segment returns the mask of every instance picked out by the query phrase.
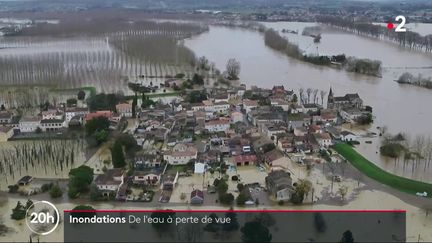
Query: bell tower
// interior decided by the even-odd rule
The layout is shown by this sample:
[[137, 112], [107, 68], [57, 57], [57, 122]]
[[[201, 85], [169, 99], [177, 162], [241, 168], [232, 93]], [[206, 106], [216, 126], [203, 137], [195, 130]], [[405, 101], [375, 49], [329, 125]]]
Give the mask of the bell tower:
[[334, 98], [332, 88], [331, 86], [329, 92], [328, 96], [327, 105], [327, 109], [333, 109], [334, 107]]

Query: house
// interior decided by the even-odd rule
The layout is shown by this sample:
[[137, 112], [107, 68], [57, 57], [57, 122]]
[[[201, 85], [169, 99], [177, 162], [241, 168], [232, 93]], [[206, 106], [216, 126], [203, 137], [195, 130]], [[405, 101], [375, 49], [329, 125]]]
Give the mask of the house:
[[318, 125], [310, 125], [308, 128], [308, 132], [312, 134], [315, 133], [321, 133], [322, 131], [321, 132], [321, 127]]
[[284, 122], [284, 114], [286, 114], [282, 111], [276, 111], [267, 109], [264, 107], [263, 109], [255, 110], [248, 114], [249, 118], [250, 116], [251, 121], [254, 126], [258, 126], [260, 123], [264, 123], [268, 122], [269, 123], [280, 123]]
[[294, 91], [292, 90], [285, 90], [283, 85], [279, 85], [281, 86], [275, 86], [273, 87], [271, 93], [272, 91], [272, 96], [277, 97], [282, 97], [287, 100], [292, 100], [294, 93]]
[[104, 117], [110, 120], [113, 116], [113, 112], [108, 110], [104, 110], [106, 111], [99, 111], [87, 113], [85, 116], [85, 121], [87, 122], [95, 118], [102, 117]]
[[33, 177], [28, 175], [24, 176], [16, 183], [20, 186], [24, 186], [29, 184], [33, 179]]
[[286, 156], [282, 157], [273, 161], [270, 167], [270, 171], [282, 170], [289, 171], [289, 167], [291, 166], [291, 159], [288, 157], [284, 157]]
[[265, 123], [261, 125], [261, 130], [263, 134], [264, 134], [276, 144], [277, 142], [276, 135], [278, 134], [285, 133], [286, 131], [286, 124], [282, 122], [277, 122], [279, 123]]
[[287, 119], [288, 121], [288, 128], [291, 130], [293, 130], [298, 127], [304, 127], [309, 126], [311, 122], [311, 118], [309, 115], [301, 113], [298, 113], [294, 114], [289, 114]]
[[152, 186], [159, 185], [161, 176], [161, 171], [159, 170], [148, 170], [146, 171], [134, 171], [133, 175], [133, 183], [139, 185], [147, 185]]
[[194, 165], [194, 173], [197, 174], [204, 174], [206, 170], [206, 164], [204, 163], [196, 162]]
[[54, 119], [58, 120], [63, 119], [64, 113], [56, 109], [49, 109], [46, 111], [42, 111], [42, 120]]
[[229, 108], [230, 110], [230, 105], [229, 103], [224, 101], [219, 101], [221, 102], [215, 102], [213, 105], [213, 112], [216, 112], [220, 114], [228, 114]]
[[40, 125], [40, 121], [41, 121], [39, 117], [23, 117], [19, 122], [19, 128], [20, 132], [35, 132]]
[[180, 86], [183, 82], [183, 80], [181, 79], [167, 79], [165, 82], [165, 87], [173, 88], [176, 87], [180, 87]]
[[305, 127], [298, 127], [294, 128], [294, 135], [297, 136], [305, 136], [308, 132], [307, 128]]
[[216, 120], [211, 120], [207, 122], [205, 122], [205, 129], [206, 129], [210, 132], [227, 132], [230, 128], [230, 121], [227, 119], [218, 119]]
[[179, 143], [174, 146], [171, 151], [169, 151], [164, 154], [164, 160], [166, 160], [169, 164], [176, 165], [186, 164], [193, 159], [197, 159], [197, 149], [192, 145], [185, 144]]
[[337, 118], [338, 118], [337, 114], [337, 110], [326, 109], [322, 109], [324, 110], [321, 110], [321, 121], [326, 123], [335, 124], [337, 123]]
[[238, 155], [234, 157], [234, 161], [235, 165], [240, 166], [255, 165], [257, 160], [257, 159], [256, 155]]
[[197, 205], [203, 204], [204, 200], [204, 195], [203, 191], [196, 189], [192, 191], [190, 197], [190, 204]]
[[319, 146], [324, 147], [328, 147], [332, 145], [332, 139], [329, 133], [325, 132], [321, 133], [318, 133], [314, 134], [314, 136], [319, 145]]
[[313, 113], [318, 112], [320, 108], [319, 105], [312, 103], [308, 104], [303, 104], [303, 113], [311, 113], [309, 112]]
[[69, 107], [65, 109], [65, 118], [66, 122], [70, 122], [74, 117], [78, 116], [82, 118], [86, 116], [89, 112], [87, 108], [75, 107]]
[[252, 144], [255, 151], [261, 151], [266, 147], [274, 143], [273, 142], [273, 141], [266, 137], [262, 136], [260, 136], [257, 140], [253, 141], [253, 143]]
[[266, 178], [265, 177], [266, 186], [272, 197], [273, 198], [277, 201], [286, 201], [290, 200], [291, 196], [294, 192], [294, 188], [292, 185], [292, 180], [289, 172], [287, 172], [283, 170], [277, 170], [270, 172]]
[[160, 156], [156, 155], [158, 154], [146, 153], [142, 153], [144, 154], [137, 155], [135, 156], [133, 165], [135, 169], [140, 170], [142, 170], [146, 168], [159, 168], [162, 162]]
[[231, 123], [243, 122], [244, 121], [244, 117], [242, 113], [238, 111], [233, 111], [235, 112], [232, 112], [230, 116], [231, 118]]
[[267, 152], [263, 155], [263, 159], [265, 163], [266, 163], [270, 166], [272, 166], [272, 162], [280, 158], [284, 157], [284, 156], [279, 150], [275, 149], [272, 150]]
[[243, 108], [246, 112], [247, 113], [251, 112], [251, 110], [257, 107], [258, 107], [258, 102], [256, 100], [244, 99], [243, 102]]
[[65, 126], [65, 121], [61, 119], [44, 119], [40, 121], [40, 126], [43, 132], [44, 131], [57, 131], [63, 129]]
[[281, 98], [276, 98], [272, 97], [271, 99], [270, 97], [270, 102], [271, 106], [278, 107], [279, 107], [284, 111], [288, 111], [290, 108], [291, 103], [290, 102], [285, 100]]
[[357, 108], [345, 108], [342, 110], [340, 110], [340, 115], [344, 121], [352, 123], [354, 122], [360, 117], [363, 115], [363, 112]]
[[335, 109], [339, 110], [345, 108], [354, 108], [361, 109], [363, 106], [363, 101], [359, 96], [357, 93], [353, 94], [346, 94], [345, 96], [337, 97], [333, 95], [333, 92], [331, 87], [328, 95], [327, 108], [330, 109]]
[[229, 98], [229, 92], [228, 94], [227, 90], [222, 89], [222, 90], [216, 92], [218, 93], [214, 94], [212, 98], [213, 98], [214, 102], [228, 102]]
[[117, 195], [118, 190], [123, 183], [124, 181], [124, 170], [119, 168], [113, 168], [115, 169], [110, 169], [108, 170], [103, 174], [97, 176], [94, 182], [97, 188], [102, 192], [103, 196]]
[[119, 113], [121, 117], [125, 117], [128, 118], [132, 117], [132, 105], [128, 103], [121, 103], [116, 105], [116, 109], [117, 113]]
[[293, 143], [293, 137], [291, 137], [285, 136], [287, 137], [283, 137], [279, 139], [277, 145], [280, 150], [286, 153], [288, 153], [293, 152], [294, 148]]
[[13, 127], [4, 126], [0, 126], [0, 142], [5, 142], [14, 135], [14, 131]]
[[343, 141], [349, 142], [350, 141], [357, 141], [357, 136], [354, 134], [348, 131], [342, 131], [340, 134], [340, 139]]
[[0, 124], [7, 124], [11, 123], [13, 116], [13, 114], [9, 112], [5, 111], [1, 111], [0, 114]]
[[177, 182], [179, 174], [177, 171], [175, 175], [171, 174], [164, 174], [162, 181], [162, 189], [165, 190], [172, 190], [175, 186]]

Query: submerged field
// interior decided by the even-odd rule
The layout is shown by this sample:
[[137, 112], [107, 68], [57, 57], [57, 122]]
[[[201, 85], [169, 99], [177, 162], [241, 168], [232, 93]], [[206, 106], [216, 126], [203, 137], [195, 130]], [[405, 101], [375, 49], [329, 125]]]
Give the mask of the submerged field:
[[67, 178], [70, 169], [79, 166], [85, 162], [85, 148], [86, 144], [84, 139], [78, 138], [71, 140], [49, 139], [43, 140], [10, 141], [6, 143], [0, 143], [0, 173], [3, 175], [0, 179], [0, 190], [6, 190], [8, 185], [15, 184], [22, 176], [29, 175], [41, 178]]
[[203, 25], [181, 23], [158, 23], [150, 21], [136, 21], [108, 19], [89, 20], [61, 21], [57, 24], [38, 24], [26, 29], [14, 36], [0, 38], [0, 85], [54, 85], [60, 88], [75, 88], [83, 86], [93, 86], [103, 92], [128, 92], [127, 83], [131, 81], [136, 82], [144, 82], [158, 84], [167, 77], [174, 76], [178, 73], [193, 74], [196, 57], [193, 52], [181, 44], [181, 40], [206, 31], [207, 27]]

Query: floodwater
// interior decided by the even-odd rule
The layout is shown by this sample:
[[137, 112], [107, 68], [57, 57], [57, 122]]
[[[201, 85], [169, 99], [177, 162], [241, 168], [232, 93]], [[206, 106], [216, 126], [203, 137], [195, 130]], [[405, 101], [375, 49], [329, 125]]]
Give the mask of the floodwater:
[[[417, 32], [418, 33], [423, 36], [429, 35], [432, 34], [432, 24], [430, 23], [409, 23], [405, 25], [405, 28], [409, 31]], [[380, 25], [385, 26], [388, 24], [386, 23], [373, 23]]]
[[[400, 47], [395, 44], [364, 37], [327, 28], [323, 28], [321, 43], [314, 44], [312, 38], [301, 35], [304, 26], [314, 26], [314, 23], [278, 22], [276, 23], [265, 23], [266, 26], [278, 30], [286, 29], [296, 31], [300, 34], [287, 33], [283, 34], [307, 53], [330, 54], [340, 54], [344, 53], [348, 56], [373, 59], [382, 61], [383, 71], [382, 78], [373, 77], [351, 73], [327, 67], [318, 66], [298, 61], [281, 54], [265, 46], [262, 34], [244, 29], [211, 26], [210, 31], [185, 41], [185, 45], [194, 51], [197, 56], [206, 56], [209, 60], [213, 61], [220, 70], [225, 70], [226, 61], [230, 58], [236, 58], [241, 64], [240, 80], [249, 86], [254, 85], [270, 88], [274, 85], [283, 85], [288, 89], [310, 88], [328, 91], [331, 86], [335, 95], [343, 95], [347, 93], [359, 93], [365, 104], [372, 106], [375, 119], [373, 126], [387, 126], [390, 133], [404, 132], [413, 137], [419, 134], [432, 135], [432, 127], [430, 123], [432, 112], [427, 108], [432, 102], [432, 90], [418, 87], [398, 84], [395, 80], [404, 72], [420, 73], [424, 76], [432, 78], [432, 69], [426, 67], [432, 66], [432, 55], [408, 50]], [[365, 156], [380, 165], [388, 163], [376, 156], [376, 149], [364, 149]], [[425, 171], [427, 180], [432, 181], [431, 171]]]

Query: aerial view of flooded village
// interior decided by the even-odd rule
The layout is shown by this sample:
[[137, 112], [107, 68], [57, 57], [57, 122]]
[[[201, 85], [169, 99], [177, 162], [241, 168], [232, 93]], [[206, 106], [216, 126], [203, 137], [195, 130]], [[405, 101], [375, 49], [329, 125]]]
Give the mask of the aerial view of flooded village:
[[[406, 238], [395, 241], [432, 242], [432, 109], [428, 108], [432, 103], [432, 2], [424, 0], [406, 1], [341, 1], [337, 0], [285, 1], [280, 0], [200, 1], [134, 1], [28, 1], [0, 0], [0, 241], [17, 242], [28, 241], [63, 241], [63, 232], [58, 230], [48, 235], [37, 235], [26, 229], [26, 212], [33, 201], [49, 200], [60, 210], [81, 209], [275, 209], [298, 210], [406, 210]], [[405, 32], [396, 32], [398, 14], [406, 17]]]

